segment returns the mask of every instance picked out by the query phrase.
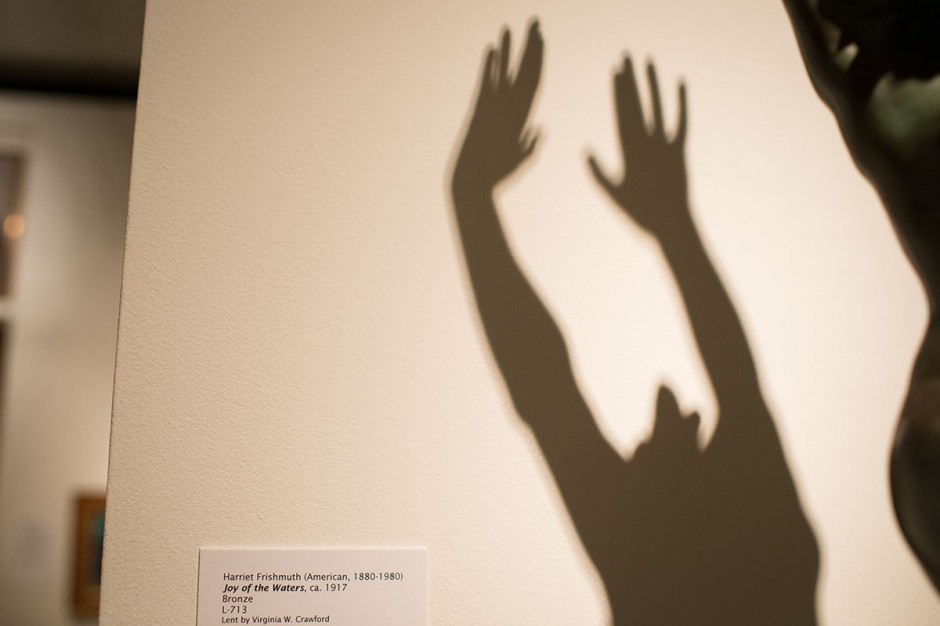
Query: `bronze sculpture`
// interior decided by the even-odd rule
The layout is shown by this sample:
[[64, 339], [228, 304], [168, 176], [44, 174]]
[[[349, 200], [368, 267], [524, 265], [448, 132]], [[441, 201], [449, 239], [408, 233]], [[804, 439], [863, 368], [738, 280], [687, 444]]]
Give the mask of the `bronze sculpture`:
[[914, 364], [909, 389], [898, 423], [890, 461], [891, 490], [897, 518], [905, 536], [936, 587], [940, 591], [940, 309], [940, 86], [940, 5], [933, 0], [784, 0], [809, 76], [818, 95], [833, 112], [855, 164], [876, 189], [890, 217], [901, 244], [926, 289], [929, 308], [929, 320], [924, 339]]

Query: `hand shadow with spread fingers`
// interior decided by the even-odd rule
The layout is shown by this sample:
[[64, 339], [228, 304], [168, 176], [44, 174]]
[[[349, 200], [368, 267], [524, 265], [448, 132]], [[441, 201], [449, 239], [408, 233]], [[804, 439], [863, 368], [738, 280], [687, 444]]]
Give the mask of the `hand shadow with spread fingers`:
[[714, 436], [704, 451], [697, 446], [698, 415], [684, 416], [671, 389], [659, 388], [653, 434], [626, 460], [604, 439], [575, 380], [562, 333], [514, 260], [499, 219], [493, 190], [533, 153], [537, 137], [526, 126], [541, 72], [543, 43], [537, 22], [533, 22], [515, 75], [509, 68], [510, 35], [504, 31], [499, 46], [486, 53], [476, 104], [454, 167], [451, 191], [457, 225], [483, 329], [518, 415], [528, 424], [549, 467], [577, 532], [602, 579], [615, 624], [670, 626], [694, 624], [709, 626], [754, 625], [802, 626], [816, 624], [815, 595], [819, 558], [816, 540], [803, 510], [771, 415], [762, 395], [755, 365], [740, 320], [700, 240], [689, 209], [684, 152], [686, 125], [685, 89], [680, 87], [680, 119], [674, 139], [666, 137], [655, 71], [648, 67], [654, 115], [651, 128], [645, 122], [631, 62], [628, 58], [614, 78], [615, 104], [626, 173], [614, 179], [591, 157], [588, 164], [599, 185], [627, 215], [657, 239], [672, 270], [718, 402], [719, 419]]

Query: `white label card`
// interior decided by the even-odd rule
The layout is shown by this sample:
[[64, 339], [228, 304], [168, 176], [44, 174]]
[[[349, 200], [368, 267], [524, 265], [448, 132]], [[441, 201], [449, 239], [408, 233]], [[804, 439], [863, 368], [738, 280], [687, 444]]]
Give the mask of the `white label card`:
[[406, 549], [244, 549], [200, 548], [197, 626], [213, 626], [229, 624], [289, 624], [303, 626], [326, 624], [333, 626], [426, 626], [428, 618], [427, 593], [427, 552], [426, 548]]

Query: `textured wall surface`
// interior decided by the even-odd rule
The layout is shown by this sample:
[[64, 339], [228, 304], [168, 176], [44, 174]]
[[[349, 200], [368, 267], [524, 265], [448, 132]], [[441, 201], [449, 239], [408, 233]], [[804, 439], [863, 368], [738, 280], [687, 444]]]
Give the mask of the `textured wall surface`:
[[30, 626], [63, 626], [74, 623], [70, 613], [74, 545], [75, 497], [81, 493], [102, 494], [106, 485], [112, 386], [134, 113], [133, 103], [78, 99], [53, 99], [7, 94], [0, 98], [0, 150], [22, 154], [25, 160], [22, 212], [26, 227], [19, 246], [13, 293], [0, 304], [0, 313], [7, 328], [0, 424], [0, 623]]
[[886, 469], [888, 442], [926, 315], [924, 298], [874, 194], [855, 171], [827, 112], [811, 91], [782, 7], [774, 3], [728, 2], [445, 3], [410, 0], [403, 2], [150, 2], [146, 25], [118, 350], [109, 489], [103, 624], [193, 623], [199, 546], [429, 546], [432, 624], [604, 623], [609, 615], [601, 583], [584, 553], [533, 439], [515, 415], [486, 345], [468, 285], [449, 205], [448, 174], [476, 86], [482, 51], [506, 23], [519, 35], [530, 15], [539, 14], [546, 43], [545, 71], [534, 118], [545, 134], [533, 163], [499, 195], [506, 228], [518, 259], [566, 335], [579, 382], [607, 438], [627, 457], [650, 431], [657, 385], [668, 380], [685, 408], [702, 411], [706, 442], [717, 412], [675, 290], [657, 245], [608, 204], [583, 163], [589, 146], [607, 163], [617, 162], [609, 77], [625, 51], [657, 60], [667, 120], [675, 119], [675, 82], [684, 76], [689, 89], [689, 164], [695, 220], [743, 320], [796, 484], [822, 551], [817, 610], [824, 624], [936, 624], [938, 603], [897, 532], [890, 508]]

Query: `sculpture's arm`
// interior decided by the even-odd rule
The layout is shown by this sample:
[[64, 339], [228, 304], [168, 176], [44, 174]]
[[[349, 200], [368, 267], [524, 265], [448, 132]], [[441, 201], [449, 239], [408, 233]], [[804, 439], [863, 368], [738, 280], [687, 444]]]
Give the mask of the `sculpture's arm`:
[[784, 0], [808, 74], [817, 93], [834, 114], [849, 152], [858, 168], [877, 190], [888, 212], [902, 245], [925, 284], [932, 311], [936, 310], [940, 289], [940, 141], [940, 81], [909, 78], [901, 80], [885, 72], [884, 60], [876, 58], [878, 53], [858, 47], [840, 49], [836, 38], [839, 31], [818, 14], [810, 0]]

